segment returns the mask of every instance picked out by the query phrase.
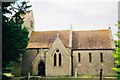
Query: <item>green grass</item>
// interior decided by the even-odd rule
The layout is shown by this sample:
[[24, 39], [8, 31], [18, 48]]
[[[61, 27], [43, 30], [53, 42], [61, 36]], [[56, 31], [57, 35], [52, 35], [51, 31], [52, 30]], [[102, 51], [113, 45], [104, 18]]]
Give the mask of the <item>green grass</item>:
[[10, 73], [4, 73], [2, 74], [9, 77], [13, 76], [15, 76]]
[[[29, 80], [101, 80], [98, 78], [46, 78], [36, 79], [34, 78]], [[105, 79], [102, 80], [115, 80], [117, 79], [107, 78]]]

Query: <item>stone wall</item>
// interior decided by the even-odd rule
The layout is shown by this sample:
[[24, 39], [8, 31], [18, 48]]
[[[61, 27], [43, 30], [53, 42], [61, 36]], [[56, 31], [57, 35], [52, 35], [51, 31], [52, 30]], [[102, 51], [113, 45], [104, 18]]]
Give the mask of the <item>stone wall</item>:
[[[56, 39], [46, 54], [46, 69], [45, 67], [46, 71], [46, 76], [60, 76], [71, 75], [71, 54], [67, 48], [65, 48], [65, 47], [62, 43], [59, 38], [56, 38]], [[58, 65], [58, 61], [59, 63], [58, 58], [59, 53], [61, 53], [62, 60], [61, 65], [61, 66]], [[54, 66], [54, 56], [55, 52], [57, 56], [57, 60], [56, 58], [57, 62], [56, 66]], [[59, 51], [60, 52], [56, 52], [57, 48]]]
[[12, 75], [17, 76], [17, 77], [21, 76], [21, 68], [22, 62], [13, 62], [12, 67], [13, 65], [12, 71]]
[[[113, 55], [113, 50], [80, 50], [78, 51], [73, 51], [73, 73], [75, 74], [76, 69], [78, 73], [78, 75], [97, 75], [95, 76], [100, 75], [100, 69], [102, 66], [103, 70], [103, 76], [112, 76], [114, 74], [113, 70], [110, 69], [114, 67], [114, 59], [112, 53]], [[101, 62], [100, 53], [103, 53], [103, 62]], [[89, 62], [89, 53], [91, 53], [91, 56], [92, 62]], [[80, 63], [78, 60], [78, 53], [80, 53]]]
[[29, 72], [32, 73], [32, 62], [36, 56], [37, 54], [37, 49], [30, 49], [26, 50], [26, 52], [27, 53], [23, 54], [22, 61], [22, 74], [21, 72], [22, 76], [24, 75], [27, 75]]
[[39, 52], [38, 53], [32, 62], [32, 75], [38, 75], [38, 66], [41, 61], [45, 63], [46, 63], [46, 51], [49, 49], [39, 49]]
[[[41, 49], [39, 49], [39, 53], [36, 52], [38, 52], [37, 49], [29, 49], [25, 52], [27, 53], [23, 55], [22, 71], [22, 75], [27, 75], [29, 72], [33, 74], [31, 75], [37, 75], [38, 73], [38, 68], [34, 68], [33, 65], [38, 67], [38, 65], [41, 60], [45, 62], [45, 66], [46, 68], [45, 70], [46, 76], [58, 76], [71, 75], [71, 58], [70, 54], [71, 55], [70, 51], [72, 50], [68, 49], [67, 49], [64, 47], [57, 46], [61, 49], [59, 49], [62, 54], [62, 65], [60, 66], [59, 67], [57, 62], [57, 66], [54, 66], [53, 54], [52, 54], [49, 52], [53, 51], [54, 54], [54, 52], [57, 48], [53, 48], [56, 49], [54, 50], [49, 51], [47, 52], [47, 49], [42, 49], [43, 54], [42, 52], [41, 54]], [[94, 75], [98, 76], [100, 73], [100, 69], [102, 64], [103, 72], [103, 76], [112, 76], [114, 73], [115, 72], [110, 69], [114, 67], [114, 59], [112, 53], [113, 55], [113, 50], [81, 50], [77, 51], [73, 51], [73, 73], [75, 76], [75, 72], [77, 69], [78, 75]], [[100, 53], [103, 53], [103, 62], [101, 62]], [[91, 53], [91, 56], [92, 62], [89, 62], [89, 53]], [[80, 53], [80, 63], [78, 60], [78, 53]], [[46, 51], [49, 55], [46, 56]], [[41, 55], [38, 55], [39, 54]], [[36, 58], [37, 57], [39, 58]]]
[[[57, 56], [57, 65], [56, 66], [54, 66], [54, 56], [52, 55], [50, 56], [49, 57], [47, 56], [47, 58], [46, 58], [46, 76], [65, 76], [65, 75], [71, 75], [71, 58], [70, 55], [66, 55], [65, 52], [62, 51], [60, 51], [62, 53], [62, 63], [60, 67], [58, 63], [58, 56]], [[57, 55], [58, 55], [58, 54]]]
[[[22, 76], [24, 76], [28, 74], [30, 71], [31, 75], [38, 75], [38, 65], [41, 60], [45, 62], [45, 54], [48, 49], [28, 49], [27, 51], [26, 49], [26, 53], [23, 55], [22, 64]], [[34, 67], [35, 67], [35, 68], [34, 69]]]

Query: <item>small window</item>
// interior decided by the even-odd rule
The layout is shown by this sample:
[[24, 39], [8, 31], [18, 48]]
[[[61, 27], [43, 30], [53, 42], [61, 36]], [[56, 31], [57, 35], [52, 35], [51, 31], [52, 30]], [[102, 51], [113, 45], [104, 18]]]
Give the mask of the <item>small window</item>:
[[57, 52], [59, 52], [58, 48], [56, 51]]
[[57, 63], [56, 58], [56, 52], [54, 55], [54, 66], [56, 66], [56, 61]]
[[92, 62], [92, 57], [90, 52], [89, 55], [89, 62]]
[[61, 54], [60, 52], [59, 54], [59, 66], [61, 66], [62, 59]]
[[103, 61], [103, 53], [100, 53], [100, 57], [102, 63]]
[[80, 62], [81, 56], [79, 52], [78, 55], [78, 62]]

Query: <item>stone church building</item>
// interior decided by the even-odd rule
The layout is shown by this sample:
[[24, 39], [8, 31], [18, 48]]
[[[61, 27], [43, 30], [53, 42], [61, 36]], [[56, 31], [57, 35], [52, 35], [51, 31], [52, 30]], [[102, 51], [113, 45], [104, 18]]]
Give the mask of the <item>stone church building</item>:
[[[100, 75], [100, 68], [104, 69], [103, 70], [103, 76], [111, 76], [115, 73], [110, 69], [114, 67], [114, 63], [113, 52], [115, 47], [114, 46], [114, 41], [111, 33], [111, 29], [105, 29], [103, 30], [85, 30], [81, 31], [67, 30], [45, 31], [41, 31], [35, 32], [37, 31], [31, 31], [27, 48], [26, 52], [23, 56], [22, 54], [22, 63], [19, 65], [21, 66], [20, 71], [19, 73], [23, 76], [28, 74], [30, 71], [30, 75], [41, 76], [68, 76], [75, 75], [76, 72], [78, 76], [79, 75], [91, 75], [96, 76]], [[32, 29], [34, 28], [33, 26]]]

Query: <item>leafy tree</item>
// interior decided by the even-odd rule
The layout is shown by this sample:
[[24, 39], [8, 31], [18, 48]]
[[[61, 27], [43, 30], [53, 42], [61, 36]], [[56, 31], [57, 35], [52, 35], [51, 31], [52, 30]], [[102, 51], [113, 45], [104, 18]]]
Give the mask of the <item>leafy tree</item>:
[[[2, 13], [3, 11], [2, 18], [2, 32], [3, 30], [2, 35], [2, 68], [5, 68], [12, 65], [10, 64], [14, 61], [18, 62], [21, 60], [19, 60], [22, 54], [24, 53], [27, 46], [28, 40], [28, 33], [29, 35], [28, 29], [24, 26], [23, 28], [22, 25], [24, 22], [22, 17], [21, 16], [21, 15], [26, 13], [28, 8], [32, 7], [27, 5], [28, 2], [21, 2], [18, 4], [15, 3], [17, 2], [2, 2]], [[11, 16], [12, 17], [7, 17], [7, 15]], [[14, 16], [13, 14], [14, 12]]]
[[118, 26], [118, 31], [116, 35], [117, 37], [118, 35], [118, 40], [115, 41], [115, 44], [116, 48], [113, 55], [114, 55], [116, 67], [112, 69], [115, 70], [117, 73], [118, 80], [120, 80], [120, 39], [119, 41], [120, 37], [120, 30], [119, 32], [120, 28], [120, 21], [117, 22], [119, 23], [115, 25]]

